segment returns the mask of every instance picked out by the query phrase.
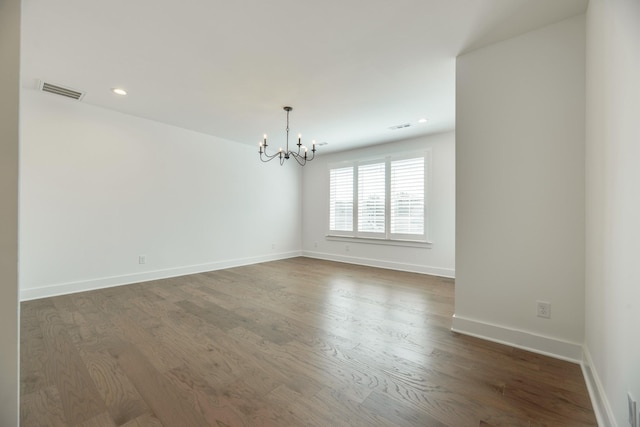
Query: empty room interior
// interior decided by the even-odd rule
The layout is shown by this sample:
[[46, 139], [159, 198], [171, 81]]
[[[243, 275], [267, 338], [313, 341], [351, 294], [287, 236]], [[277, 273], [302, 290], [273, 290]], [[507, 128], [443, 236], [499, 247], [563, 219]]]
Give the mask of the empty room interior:
[[0, 340], [0, 426], [585, 426], [640, 427], [640, 113], [640, 0], [433, 0], [296, 2], [291, 0], [226, 2], [0, 0], [0, 198]]

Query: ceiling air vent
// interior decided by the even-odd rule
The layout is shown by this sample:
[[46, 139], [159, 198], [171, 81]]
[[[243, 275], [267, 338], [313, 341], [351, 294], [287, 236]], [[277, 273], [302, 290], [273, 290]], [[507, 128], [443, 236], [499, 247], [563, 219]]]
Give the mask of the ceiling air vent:
[[76, 100], [80, 100], [84, 97], [85, 93], [72, 89], [46, 82], [40, 81], [39, 88], [41, 91], [50, 93], [62, 96]]
[[389, 127], [389, 129], [394, 130], [406, 128], [410, 127], [412, 125], [409, 123], [405, 123], [403, 124], [397, 125]]

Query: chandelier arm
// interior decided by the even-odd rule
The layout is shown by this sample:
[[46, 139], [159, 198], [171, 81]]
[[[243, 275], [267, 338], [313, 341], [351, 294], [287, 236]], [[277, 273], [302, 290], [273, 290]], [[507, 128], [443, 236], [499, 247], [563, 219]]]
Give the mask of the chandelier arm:
[[309, 161], [313, 160], [315, 156], [315, 149], [312, 150], [312, 152], [311, 157], [308, 157], [308, 152], [306, 151], [302, 154], [291, 153], [291, 157], [292, 155], [300, 165], [303, 166]]
[[291, 152], [291, 155], [297, 157], [304, 158], [308, 160], [311, 160], [307, 158], [307, 151], [305, 151], [301, 153], [301, 143], [300, 146], [298, 148], [297, 153], [295, 153]]
[[306, 151], [302, 154], [291, 153], [291, 155], [297, 158], [301, 158], [305, 159], [305, 163], [312, 160], [315, 156], [315, 151], [317, 150], [311, 150], [311, 155], [309, 158], [308, 151]]
[[[272, 155], [268, 155], [266, 152], [260, 153], [260, 157], [262, 161], [267, 162], [279, 156], [280, 152], [276, 152], [276, 153]], [[263, 160], [263, 154], [267, 159], [268, 160]]]
[[[283, 152], [281, 148], [275, 153], [271, 155], [267, 154], [266, 151], [267, 150], [266, 137], [264, 145], [262, 145], [260, 150], [259, 151], [260, 156], [262, 159], [263, 153], [265, 157], [266, 157], [270, 160], [274, 158], [279, 156], [282, 157], [284, 153], [286, 159], [286, 154]], [[264, 151], [261, 149], [264, 148]]]
[[293, 155], [293, 157], [299, 165], [303, 166], [305, 165], [307, 160], [303, 157], [295, 154], [296, 153], [292, 153]]

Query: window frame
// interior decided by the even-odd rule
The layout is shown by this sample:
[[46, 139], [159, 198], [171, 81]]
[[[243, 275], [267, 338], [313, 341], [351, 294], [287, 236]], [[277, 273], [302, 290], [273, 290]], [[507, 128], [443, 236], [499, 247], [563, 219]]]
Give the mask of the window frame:
[[[328, 165], [328, 174], [330, 182], [331, 170], [349, 167], [353, 167], [353, 218], [351, 231], [341, 231], [328, 229], [325, 239], [336, 241], [355, 241], [367, 243], [416, 247], [431, 247], [432, 243], [429, 237], [430, 224], [431, 164], [431, 149], [425, 149], [420, 151], [373, 157], [361, 160], [336, 162]], [[424, 203], [423, 234], [413, 234], [391, 233], [391, 162], [422, 157], [424, 161]], [[358, 179], [359, 179], [358, 167], [362, 165], [368, 165], [378, 163], [385, 163], [385, 210], [384, 233], [359, 231]], [[329, 220], [326, 227], [330, 227]], [[331, 205], [329, 200], [329, 210]]]

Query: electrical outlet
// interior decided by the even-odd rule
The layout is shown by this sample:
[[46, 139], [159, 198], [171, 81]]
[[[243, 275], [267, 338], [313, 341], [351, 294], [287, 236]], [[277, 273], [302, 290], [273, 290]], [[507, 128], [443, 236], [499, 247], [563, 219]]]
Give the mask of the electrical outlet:
[[550, 319], [551, 317], [551, 302], [537, 301], [537, 315], [538, 317]]
[[631, 427], [638, 427], [638, 420], [637, 416], [640, 417], [640, 415], [637, 415], [637, 408], [636, 401], [632, 398], [631, 393], [628, 393], [628, 421]]
[[146, 264], [146, 256], [144, 255], [139, 255], [139, 259], [138, 260], [139, 264]]

